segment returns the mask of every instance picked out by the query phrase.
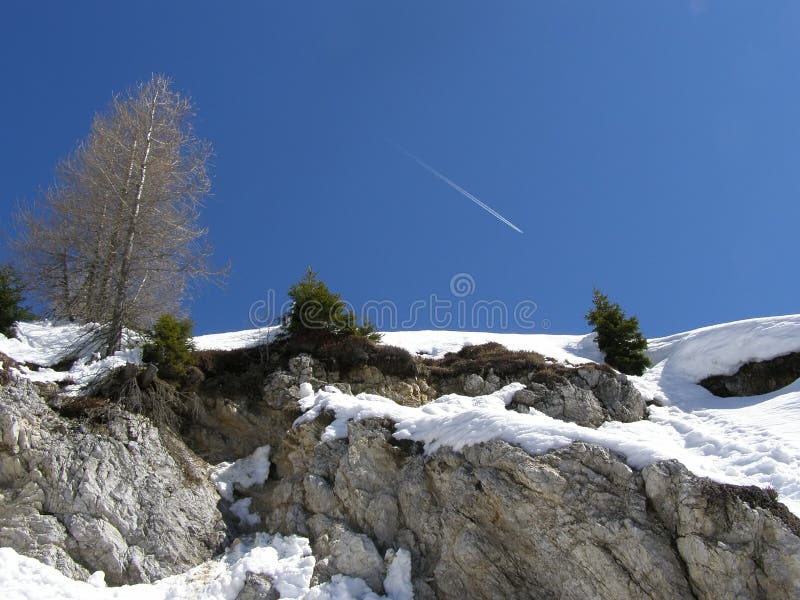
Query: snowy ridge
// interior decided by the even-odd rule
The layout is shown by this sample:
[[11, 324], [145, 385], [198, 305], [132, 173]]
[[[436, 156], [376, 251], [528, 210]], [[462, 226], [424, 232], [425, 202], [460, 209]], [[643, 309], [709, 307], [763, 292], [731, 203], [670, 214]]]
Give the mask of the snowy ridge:
[[648, 354], [654, 364], [668, 360], [672, 369], [681, 372], [688, 378], [701, 379], [712, 374], [732, 374], [745, 363], [753, 361], [762, 361], [795, 351], [800, 350], [800, 315], [788, 315], [744, 320], [706, 327], [665, 337], [648, 340]]
[[449, 352], [457, 352], [465, 346], [483, 344], [489, 342], [497, 342], [512, 350], [534, 351], [563, 363], [580, 364], [591, 362], [602, 362], [603, 357], [594, 343], [594, 334], [582, 335], [522, 334], [428, 330], [414, 331], [384, 332], [382, 343], [404, 348], [412, 354], [419, 354], [429, 357], [440, 358]]
[[645, 395], [690, 408], [714, 408], [733, 407], [749, 401], [735, 398], [719, 398], [695, 384], [706, 377], [713, 375], [729, 375], [735, 373], [743, 364], [753, 361], [762, 361], [800, 350], [800, 315], [790, 315], [745, 320], [707, 327], [665, 337], [648, 340], [648, 353], [654, 365], [640, 378], [632, 378]]
[[[440, 358], [449, 352], [456, 352], [465, 346], [483, 344], [489, 342], [498, 342], [512, 350], [533, 350], [561, 362], [575, 364], [602, 361], [602, 357], [593, 341], [595, 335], [511, 334], [483, 332], [468, 332], [437, 330], [422, 330], [418, 331], [382, 332], [382, 343], [403, 348], [414, 354], [435, 358]], [[282, 330], [279, 326], [226, 333], [197, 336], [192, 339], [197, 350], [230, 350], [254, 347], [272, 340]]]
[[268, 343], [274, 339], [275, 335], [281, 331], [281, 327], [266, 327], [225, 333], [201, 335], [193, 337], [193, 342], [196, 350], [228, 350], [249, 348], [254, 347]]

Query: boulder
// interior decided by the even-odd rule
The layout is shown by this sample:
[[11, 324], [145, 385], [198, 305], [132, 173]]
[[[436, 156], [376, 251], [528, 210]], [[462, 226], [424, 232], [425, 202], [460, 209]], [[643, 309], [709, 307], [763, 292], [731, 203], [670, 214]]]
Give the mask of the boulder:
[[800, 352], [794, 352], [767, 360], [750, 362], [743, 365], [733, 374], [713, 375], [705, 378], [698, 383], [714, 394], [721, 397], [739, 397], [761, 395], [776, 391], [796, 381], [800, 376]]
[[281, 597], [278, 591], [273, 585], [272, 580], [265, 576], [252, 573], [247, 573], [244, 585], [236, 597], [236, 600], [277, 600]]
[[628, 422], [644, 419], [646, 415], [646, 402], [625, 375], [605, 371], [595, 367], [583, 367], [576, 370], [571, 376], [560, 378], [548, 385], [530, 381], [524, 390], [516, 391], [509, 409], [526, 412], [528, 408], [533, 408], [554, 418], [572, 422], [589, 427], [597, 427], [609, 420]]

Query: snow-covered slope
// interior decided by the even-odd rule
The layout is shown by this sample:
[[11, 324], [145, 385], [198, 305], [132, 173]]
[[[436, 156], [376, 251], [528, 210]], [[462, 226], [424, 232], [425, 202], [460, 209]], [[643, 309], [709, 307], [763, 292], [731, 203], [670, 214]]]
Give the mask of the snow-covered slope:
[[577, 364], [602, 361], [602, 354], [598, 351], [593, 334], [583, 335], [518, 334], [427, 330], [416, 331], [387, 332], [383, 334], [383, 343], [404, 348], [413, 354], [418, 354], [440, 359], [446, 352], [456, 352], [465, 346], [483, 344], [489, 342], [497, 342], [512, 350], [534, 351], [564, 363]]
[[275, 334], [280, 331], [280, 327], [266, 327], [225, 333], [204, 335], [194, 337], [193, 340], [196, 350], [228, 350], [254, 347], [268, 343], [274, 338]]
[[[97, 324], [92, 323], [81, 325], [70, 323], [57, 325], [47, 321], [23, 322], [15, 324], [16, 336], [9, 339], [0, 333], [0, 352], [21, 364], [15, 371], [25, 378], [40, 383], [66, 383], [65, 395], [78, 395], [98, 377], [130, 362], [141, 363], [141, 336], [125, 330], [123, 337], [123, 349], [110, 356], [101, 359], [98, 352], [103, 345]], [[73, 361], [67, 370], [57, 370], [51, 368], [68, 359]]]
[[709, 376], [734, 374], [744, 363], [765, 360], [800, 350], [800, 315], [790, 315], [746, 320], [707, 327], [648, 341], [648, 353], [654, 366], [636, 381], [643, 393], [686, 408], [728, 408], [752, 404], [755, 400], [717, 397], [695, 383]]

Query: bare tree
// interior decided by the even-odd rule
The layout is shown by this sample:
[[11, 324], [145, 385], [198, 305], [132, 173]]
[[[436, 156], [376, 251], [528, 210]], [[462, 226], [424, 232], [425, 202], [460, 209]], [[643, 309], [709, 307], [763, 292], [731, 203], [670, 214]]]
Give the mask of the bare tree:
[[211, 276], [208, 260], [210, 250], [205, 241], [207, 231], [199, 225], [199, 211], [210, 184], [206, 169], [211, 146], [196, 137], [192, 127], [193, 105], [189, 99], [172, 90], [171, 80], [159, 74], [114, 99], [107, 111], [95, 116], [88, 136], [69, 157], [58, 164], [55, 184], [43, 194], [37, 205], [19, 212], [20, 233], [15, 246], [27, 285], [49, 304], [56, 317], [105, 323], [106, 353], [119, 349], [124, 327], [146, 328], [163, 313], [178, 311], [190, 281]]

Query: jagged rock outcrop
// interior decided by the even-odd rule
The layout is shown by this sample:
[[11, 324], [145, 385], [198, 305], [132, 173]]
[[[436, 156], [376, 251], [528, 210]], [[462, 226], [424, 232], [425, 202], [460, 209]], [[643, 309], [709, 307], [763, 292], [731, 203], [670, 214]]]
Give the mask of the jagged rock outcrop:
[[[592, 364], [576, 367], [557, 365], [534, 353], [512, 352], [500, 345], [490, 344], [466, 348], [452, 357], [457, 366], [431, 367], [430, 361], [417, 360], [415, 369], [396, 369], [385, 374], [376, 364], [358, 364], [344, 370], [307, 353], [284, 355], [254, 349], [226, 352], [202, 352], [200, 364], [206, 378], [199, 390], [198, 403], [202, 408], [181, 431], [188, 446], [210, 463], [235, 460], [249, 454], [262, 445], [278, 443], [300, 413], [297, 403], [301, 384], [308, 383], [316, 390], [331, 384], [347, 394], [371, 393], [387, 397], [404, 406], [420, 406], [446, 393], [458, 393], [473, 396], [495, 392], [510, 382], [519, 381], [528, 387], [516, 396], [509, 408], [523, 412], [534, 408], [556, 418], [595, 428], [610, 419], [628, 422], [647, 418], [646, 402], [627, 377], [603, 365]], [[497, 375], [494, 364], [502, 375]]]
[[227, 378], [223, 385], [218, 385], [214, 378], [209, 378], [200, 394], [202, 409], [184, 429], [182, 433], [188, 445], [210, 463], [234, 460], [250, 454], [269, 440], [280, 440], [301, 412], [297, 404], [301, 384], [309, 382], [315, 390], [331, 383], [347, 394], [357, 394], [365, 391], [385, 396], [405, 405], [418, 406], [428, 401], [434, 392], [422, 379], [385, 375], [374, 366], [363, 366], [352, 369], [342, 381], [339, 372], [326, 369], [323, 363], [305, 353], [289, 358], [287, 368], [270, 369], [266, 365], [259, 374], [257, 383], [244, 390], [239, 380]]
[[184, 431], [186, 441], [196, 452], [212, 463], [244, 457], [261, 445], [275, 443], [300, 414], [297, 404], [301, 384], [308, 383], [316, 390], [331, 384], [347, 394], [371, 393], [387, 397], [404, 406], [419, 406], [444, 393], [458, 393], [470, 396], [493, 393], [512, 381], [523, 382], [527, 388], [517, 393], [509, 408], [525, 412], [532, 407], [552, 417], [594, 428], [609, 420], [628, 422], [646, 418], [647, 409], [645, 400], [627, 377], [606, 367], [590, 365], [575, 368], [550, 366], [545, 377], [539, 368], [500, 378], [491, 367], [484, 375], [476, 373], [431, 376], [423, 371], [413, 376], [386, 375], [373, 365], [361, 365], [341, 374], [308, 354], [300, 354], [286, 359], [286, 368], [264, 367], [260, 375], [260, 382], [244, 393], [236, 380], [217, 386], [213, 378], [208, 379], [201, 400], [203, 408]]
[[[331, 369], [309, 354], [301, 354], [288, 359], [288, 375], [296, 380], [297, 384], [308, 382], [313, 384], [316, 389], [329, 381], [346, 393], [355, 394], [366, 392], [380, 395], [391, 399], [403, 405], [418, 406], [435, 398], [435, 390], [428, 385], [424, 378], [413, 376], [400, 377], [396, 375], [386, 374], [374, 365], [360, 365], [350, 369], [345, 373]], [[270, 390], [264, 390], [268, 396]]]
[[45, 403], [32, 384], [19, 380], [0, 389], [0, 543], [53, 566], [73, 578], [86, 578], [93, 570], [104, 570], [109, 584], [145, 582], [183, 571], [211, 557], [223, 547], [227, 531], [217, 506], [219, 498], [208, 478], [207, 465], [186, 448], [179, 439], [153, 427], [147, 418], [119, 411], [102, 426], [63, 418]]
[[624, 374], [611, 373], [594, 367], [583, 367], [575, 369], [568, 375], [552, 383], [548, 386], [532, 381], [527, 384], [527, 388], [519, 391], [515, 394], [511, 407], [518, 410], [522, 407], [532, 407], [552, 417], [590, 427], [597, 427], [607, 420], [630, 422], [645, 419], [647, 410], [645, 400]]
[[660, 519], [666, 526], [688, 571], [696, 596], [706, 598], [800, 598], [800, 521], [767, 491], [754, 487], [744, 488], [727, 486], [694, 476], [677, 461], [666, 461], [646, 467], [642, 472], [647, 496]]
[[714, 394], [721, 397], [739, 397], [760, 395], [776, 391], [792, 383], [800, 377], [800, 352], [794, 352], [767, 360], [747, 363], [743, 365], [733, 375], [713, 375], [702, 380], [698, 383]]
[[[793, 515], [779, 511], [780, 505], [756, 507], [747, 490], [697, 479], [676, 463], [659, 463], [637, 473], [621, 457], [601, 447], [579, 443], [536, 457], [499, 440], [457, 451], [441, 450], [426, 458], [418, 444], [394, 440], [390, 421], [374, 420], [350, 423], [348, 439], [318, 443], [324, 419], [295, 428], [274, 456], [277, 477], [255, 495], [254, 507], [263, 513], [268, 528], [311, 536], [321, 564], [335, 563], [340, 572], [381, 579], [379, 556], [388, 549], [400, 547], [411, 550], [416, 598], [633, 598], [796, 598], [800, 592], [800, 544]], [[372, 567], [366, 572], [338, 560], [330, 540], [356, 545], [361, 533], [376, 545], [359, 544]], [[725, 500], [721, 504], [708, 498], [709, 489]]]

